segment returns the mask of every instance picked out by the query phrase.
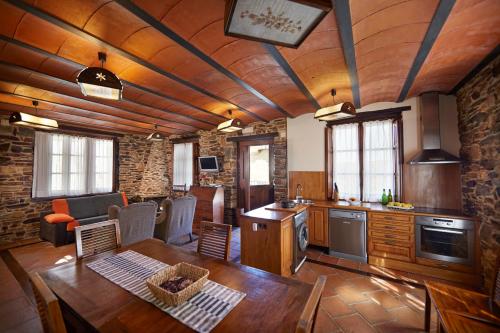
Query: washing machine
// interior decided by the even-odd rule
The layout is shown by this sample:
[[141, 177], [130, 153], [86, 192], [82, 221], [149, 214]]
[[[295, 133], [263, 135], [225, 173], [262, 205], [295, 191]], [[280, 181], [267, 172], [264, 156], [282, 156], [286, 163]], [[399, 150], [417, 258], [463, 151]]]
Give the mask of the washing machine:
[[308, 216], [307, 210], [304, 211], [295, 215], [293, 219], [293, 250], [292, 265], [291, 270], [294, 275], [297, 272], [305, 261], [306, 259], [306, 251], [308, 243], [308, 237], [309, 231], [307, 226], [307, 222]]

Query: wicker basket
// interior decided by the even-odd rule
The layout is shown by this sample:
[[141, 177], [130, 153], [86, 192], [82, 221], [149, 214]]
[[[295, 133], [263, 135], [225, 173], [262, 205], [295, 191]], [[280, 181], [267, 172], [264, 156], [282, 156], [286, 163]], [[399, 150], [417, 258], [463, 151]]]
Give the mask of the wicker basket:
[[[153, 295], [169, 306], [176, 306], [181, 304], [188, 300], [202, 289], [209, 275], [209, 270], [183, 262], [172, 266], [170, 266], [156, 273], [146, 280], [147, 285]], [[186, 277], [193, 280], [194, 282], [184, 289], [176, 293], [172, 293], [160, 287], [159, 285], [176, 276]]]

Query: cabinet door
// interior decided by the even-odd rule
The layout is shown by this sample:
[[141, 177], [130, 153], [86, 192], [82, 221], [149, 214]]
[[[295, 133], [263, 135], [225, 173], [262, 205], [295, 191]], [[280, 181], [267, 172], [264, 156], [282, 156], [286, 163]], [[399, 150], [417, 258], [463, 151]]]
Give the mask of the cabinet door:
[[311, 244], [322, 246], [328, 246], [328, 212], [326, 208], [310, 207], [309, 226], [309, 240]]

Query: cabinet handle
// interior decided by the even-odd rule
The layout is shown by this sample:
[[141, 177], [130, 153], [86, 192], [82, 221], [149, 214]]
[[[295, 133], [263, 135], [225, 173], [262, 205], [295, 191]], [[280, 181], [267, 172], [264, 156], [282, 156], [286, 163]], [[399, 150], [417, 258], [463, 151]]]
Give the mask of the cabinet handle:
[[392, 241], [385, 241], [383, 242], [387, 245], [396, 245], [396, 242]]
[[384, 219], [389, 220], [393, 220], [394, 218], [390, 216], [385, 216]]
[[391, 226], [384, 226], [385, 229], [395, 229], [395, 227]]
[[385, 234], [384, 236], [387, 238], [394, 238], [397, 236], [393, 235], [389, 235]]

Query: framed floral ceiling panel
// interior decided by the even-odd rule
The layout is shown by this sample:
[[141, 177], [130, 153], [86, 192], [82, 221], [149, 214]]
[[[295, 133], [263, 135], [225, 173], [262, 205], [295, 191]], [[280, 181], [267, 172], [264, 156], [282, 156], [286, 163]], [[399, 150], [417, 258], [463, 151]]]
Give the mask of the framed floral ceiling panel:
[[331, 8], [331, 2], [326, 0], [307, 1], [291, 0], [230, 0], [226, 2], [225, 25], [225, 34], [231, 36], [290, 47], [297, 48], [307, 36], [321, 20]]

